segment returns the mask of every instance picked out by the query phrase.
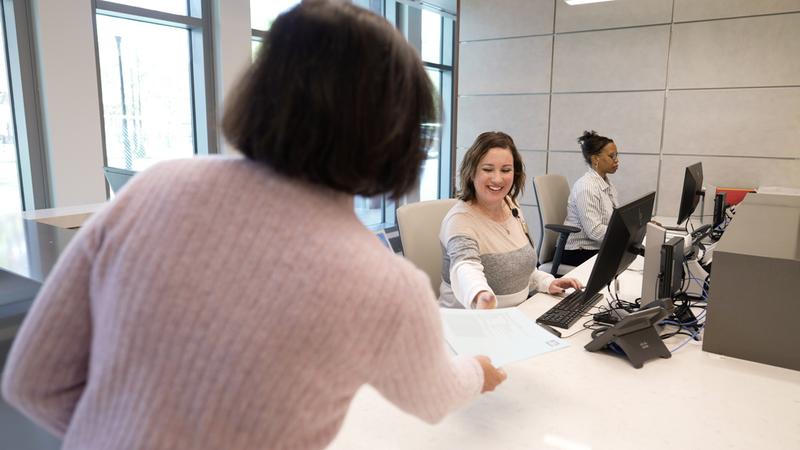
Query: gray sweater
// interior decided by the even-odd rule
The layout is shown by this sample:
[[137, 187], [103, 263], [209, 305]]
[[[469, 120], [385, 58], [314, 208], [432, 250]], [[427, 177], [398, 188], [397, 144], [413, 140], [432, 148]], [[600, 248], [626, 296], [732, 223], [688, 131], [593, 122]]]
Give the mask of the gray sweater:
[[511, 216], [505, 223], [495, 222], [464, 201], [459, 201], [448, 213], [443, 220], [440, 233], [440, 241], [443, 248], [443, 263], [439, 302], [441, 306], [455, 308], [470, 308], [472, 300], [479, 291], [486, 290], [494, 293], [498, 300], [498, 307], [516, 306], [527, 299], [531, 290], [546, 291], [554, 276], [536, 269], [537, 262], [535, 250], [526, 236], [523, 225], [524, 219], [519, 211], [519, 218]]

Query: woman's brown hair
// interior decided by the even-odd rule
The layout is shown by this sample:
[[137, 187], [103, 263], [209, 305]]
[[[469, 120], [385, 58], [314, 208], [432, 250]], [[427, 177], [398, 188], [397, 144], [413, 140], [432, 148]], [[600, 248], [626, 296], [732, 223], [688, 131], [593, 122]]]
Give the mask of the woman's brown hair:
[[256, 61], [244, 76], [225, 113], [222, 126], [226, 138], [247, 157], [265, 164], [284, 175], [305, 180], [347, 193], [367, 196], [388, 193], [397, 198], [415, 186], [433, 136], [423, 128], [437, 122], [436, 109], [432, 86], [418, 54], [386, 20], [369, 11], [346, 2], [307, 0], [276, 19], [264, 37], [264, 42]]
[[513, 158], [514, 175], [512, 188], [509, 192], [509, 196], [516, 203], [517, 196], [523, 194], [525, 179], [524, 164], [512, 138], [504, 132], [493, 131], [481, 133], [467, 151], [464, 157], [459, 170], [460, 191], [458, 197], [464, 201], [473, 201], [477, 198], [473, 180], [476, 172], [482, 159], [491, 148], [501, 148], [510, 150]]

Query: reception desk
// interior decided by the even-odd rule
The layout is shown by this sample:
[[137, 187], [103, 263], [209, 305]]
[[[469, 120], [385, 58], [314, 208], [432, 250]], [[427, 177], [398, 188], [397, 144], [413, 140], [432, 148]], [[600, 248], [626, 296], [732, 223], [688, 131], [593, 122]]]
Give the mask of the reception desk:
[[[463, 409], [455, 412], [433, 427], [397, 409], [370, 387], [363, 387], [354, 399], [342, 429], [330, 449], [412, 449], [416, 450], [527, 449], [672, 449], [676, 448], [731, 449], [800, 449], [800, 372], [701, 351], [703, 343], [680, 335], [665, 341], [673, 357], [648, 361], [641, 369], [635, 369], [624, 357], [605, 352], [590, 353], [582, 347], [591, 340], [590, 331], [582, 331], [583, 319], [563, 334], [570, 347], [506, 366], [508, 378], [495, 392], [483, 395]], [[11, 249], [0, 264], [4, 275], [23, 290], [16, 300], [7, 301], [10, 290], [0, 290], [0, 310], [13, 320], [20, 320], [36, 291], [76, 231], [32, 218], [8, 218], [15, 234], [3, 234], [6, 247]], [[620, 298], [633, 301], [641, 292], [643, 262], [641, 256], [620, 277]], [[518, 308], [533, 320], [555, 304], [558, 298], [539, 293]], [[570, 274], [586, 284], [594, 259], [582, 264]]]
[[[386, 401], [373, 389], [365, 387], [356, 396], [341, 432], [332, 445], [331, 449], [413, 449], [417, 450], [476, 449], [528, 450], [533, 449], [742, 449], [800, 449], [800, 372], [718, 355], [702, 351], [701, 342], [682, 336], [667, 339], [667, 347], [674, 352], [671, 358], [650, 360], [637, 370], [623, 357], [605, 352], [590, 353], [582, 347], [591, 340], [590, 331], [581, 331], [583, 319], [564, 333], [571, 347], [507, 366], [508, 379], [493, 392], [480, 397], [473, 403], [432, 426], [402, 412]], [[633, 300], [640, 295], [642, 261], [640, 257], [620, 278], [621, 299]], [[533, 320], [558, 301], [554, 296], [539, 293], [518, 307]], [[593, 263], [591, 259], [570, 274], [586, 283]]]

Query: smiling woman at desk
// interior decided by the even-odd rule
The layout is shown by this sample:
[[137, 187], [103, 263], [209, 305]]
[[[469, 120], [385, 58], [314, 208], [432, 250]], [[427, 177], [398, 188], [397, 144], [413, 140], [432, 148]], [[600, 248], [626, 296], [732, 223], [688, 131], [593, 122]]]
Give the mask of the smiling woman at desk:
[[452, 357], [445, 349], [438, 310], [426, 274], [386, 250], [353, 214], [353, 196], [402, 195], [414, 187], [429, 146], [421, 125], [436, 121], [432, 87], [417, 54], [385, 20], [348, 2], [306, 1], [275, 20], [257, 60], [244, 78], [225, 116], [225, 133], [247, 158], [212, 158], [166, 162], [138, 174], [113, 202], [80, 230], [42, 288], [15, 341], [2, 382], [7, 400], [64, 440], [64, 449], [241, 449], [264, 448], [321, 449], [337, 434], [355, 392], [366, 383], [404, 410], [432, 422], [501, 382], [505, 376], [484, 358]]
[[552, 275], [537, 269], [536, 251], [529, 236], [526, 223], [516, 199], [522, 192], [525, 180], [524, 164], [512, 138], [504, 132], [484, 132], [479, 135], [464, 156], [459, 172], [461, 190], [458, 201], [449, 211], [442, 222], [439, 238], [443, 249], [442, 279], [439, 302], [443, 307], [487, 309], [515, 306], [525, 301], [532, 290], [555, 294], [563, 292], [567, 288], [580, 288], [580, 282], [570, 278], [555, 279]]

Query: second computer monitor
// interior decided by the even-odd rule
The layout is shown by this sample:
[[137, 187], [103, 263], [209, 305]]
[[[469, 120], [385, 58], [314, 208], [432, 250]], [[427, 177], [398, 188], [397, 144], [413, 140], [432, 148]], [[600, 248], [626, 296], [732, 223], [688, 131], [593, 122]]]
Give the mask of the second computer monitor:
[[679, 225], [688, 219], [694, 211], [700, 201], [703, 181], [703, 176], [702, 163], [698, 162], [685, 168], [685, 172], [679, 210], [677, 220], [677, 224]]
[[646, 231], [646, 224], [651, 220], [656, 192], [651, 192], [614, 210], [586, 287], [586, 295], [592, 296], [610, 283], [629, 266], [640, 252], [636, 248], [643, 241]]

